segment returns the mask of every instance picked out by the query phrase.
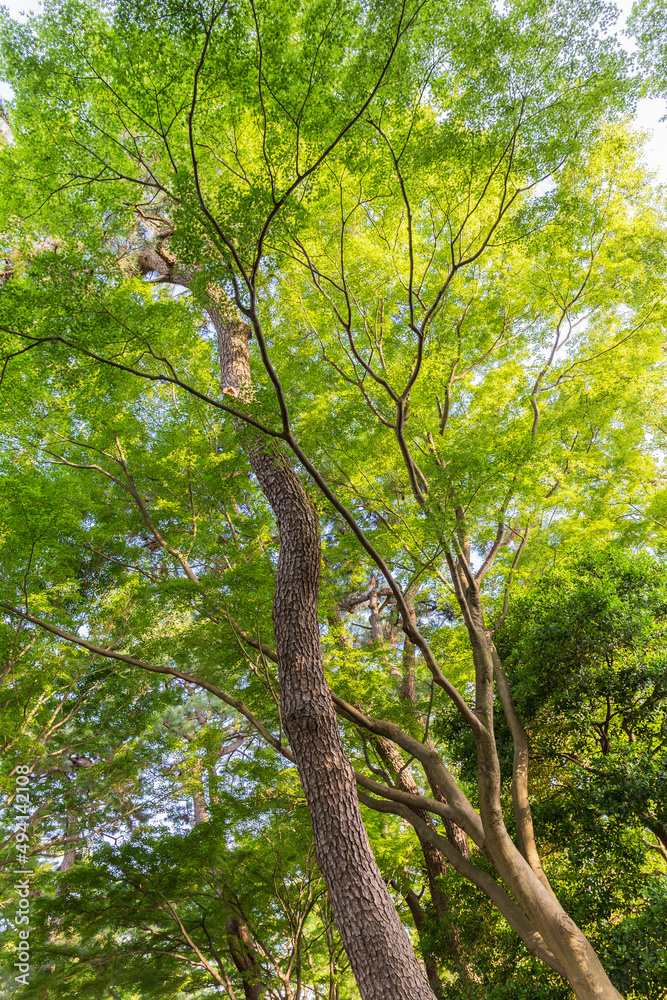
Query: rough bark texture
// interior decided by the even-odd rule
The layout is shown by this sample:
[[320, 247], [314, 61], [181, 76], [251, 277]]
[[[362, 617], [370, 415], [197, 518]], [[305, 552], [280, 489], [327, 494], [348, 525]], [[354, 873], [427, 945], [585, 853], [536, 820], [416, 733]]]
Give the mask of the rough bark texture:
[[[432, 902], [438, 916], [444, 918], [450, 911], [449, 902], [438, 886], [438, 878], [447, 873], [447, 862], [436, 846], [423, 838], [419, 838], [424, 855], [427, 871]], [[379, 754], [395, 774], [397, 787], [412, 794], [420, 794], [419, 789], [412, 775], [405, 764], [399, 750], [388, 738], [378, 738], [375, 743]], [[414, 811], [429, 826], [435, 829], [431, 816], [428, 812], [415, 809]]]
[[317, 515], [294, 471], [279, 452], [258, 450], [249, 455], [251, 466], [277, 518], [281, 546], [276, 576], [274, 604], [274, 630], [279, 664], [282, 718], [297, 764], [312, 822], [317, 861], [328, 888], [336, 920], [363, 1000], [432, 1000], [433, 994], [425, 979], [374, 858], [359, 809], [353, 772], [344, 752], [335, 713], [324, 674], [317, 615], [320, 566], [320, 530]]
[[[316, 857], [328, 889], [335, 918], [363, 1000], [433, 1000], [433, 993], [426, 981], [375, 860], [359, 808], [354, 775], [343, 748], [335, 712], [324, 673], [318, 618], [321, 549], [319, 519], [298, 477], [278, 447], [247, 430], [241, 435], [250, 465], [276, 517], [280, 541], [273, 610], [274, 630], [279, 670], [282, 719], [294, 753], [313, 828]], [[208, 312], [219, 336], [222, 390], [249, 402], [252, 395], [248, 349], [248, 328], [238, 320], [209, 305]]]
[[[442, 821], [444, 826], [447, 839], [465, 859], [470, 859], [470, 847], [467, 834], [452, 820], [443, 817]], [[426, 776], [434, 798], [438, 801], [445, 803], [446, 802], [431, 771], [426, 766], [425, 770]], [[434, 748], [430, 740], [426, 742], [429, 747]]]
[[[77, 852], [76, 843], [69, 843], [66, 847], [60, 864], [57, 870], [63, 873], [69, 871], [77, 859]], [[66, 820], [65, 833], [66, 837], [71, 838], [76, 838], [77, 824], [77, 816], [73, 813], [68, 812]]]

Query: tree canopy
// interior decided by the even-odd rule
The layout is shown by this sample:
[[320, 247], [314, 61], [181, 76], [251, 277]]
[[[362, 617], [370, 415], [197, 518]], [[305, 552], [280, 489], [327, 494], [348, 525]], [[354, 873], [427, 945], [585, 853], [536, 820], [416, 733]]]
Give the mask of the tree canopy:
[[[154, 0], [150, 3], [55, 0], [24, 24], [2, 20], [2, 72], [14, 90], [0, 153], [2, 168], [1, 596], [4, 877], [8, 895], [2, 971], [8, 996], [304, 998], [654, 998], [667, 989], [665, 573], [665, 208], [629, 122], [638, 92], [664, 78], [653, 8], [638, 2], [634, 16], [643, 68], [639, 76], [614, 36], [614, 7], [601, 3], [298, 0]], [[14, 968], [21, 929], [13, 917], [17, 857], [31, 868], [31, 976], [18, 982]], [[17, 774], [28, 773], [32, 812], [17, 828]]]

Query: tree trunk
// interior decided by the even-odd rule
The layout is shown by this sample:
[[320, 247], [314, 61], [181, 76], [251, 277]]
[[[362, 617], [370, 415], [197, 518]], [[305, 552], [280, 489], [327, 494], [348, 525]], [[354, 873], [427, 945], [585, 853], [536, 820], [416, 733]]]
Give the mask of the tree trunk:
[[345, 755], [324, 671], [317, 613], [320, 566], [320, 530], [317, 515], [294, 471], [279, 452], [266, 449], [249, 450], [250, 464], [276, 516], [281, 544], [275, 583], [274, 629], [279, 668], [282, 718], [296, 760], [312, 823], [317, 861], [328, 888], [334, 915], [363, 1000], [434, 1000], [374, 858], [360, 812], [353, 771]]
[[[406, 892], [404, 897], [409, 908], [418, 933], [421, 940], [425, 919], [424, 914], [419, 899], [413, 890], [411, 889]], [[433, 960], [433, 956], [424, 954], [424, 963], [428, 979], [433, 991], [438, 998], [442, 997], [444, 992], [444, 988], [438, 972], [437, 966]]]
[[266, 985], [262, 982], [263, 972], [247, 926], [232, 915], [226, 922], [226, 931], [229, 950], [233, 961], [241, 977], [244, 992], [245, 1000], [260, 1000], [266, 991]]
[[383, 637], [382, 627], [379, 615], [379, 608], [377, 591], [378, 587], [377, 577], [372, 577], [369, 586], [370, 595], [369, 602], [369, 620], [371, 631], [371, 641], [375, 643], [382, 643]]
[[198, 784], [194, 791], [193, 796], [194, 824], [197, 825], [209, 822], [209, 817], [207, 811], [202, 778], [202, 774], [197, 774], [198, 780]]
[[[316, 857], [330, 896], [334, 916], [363, 1000], [434, 1000], [376, 862], [360, 812], [353, 771], [346, 757], [324, 671], [318, 617], [321, 551], [319, 518], [297, 475], [277, 445], [246, 427], [238, 430], [253, 472], [276, 516], [280, 545], [274, 592], [273, 621], [279, 672], [282, 719], [297, 765], [312, 824]], [[216, 306], [207, 308], [219, 338], [222, 390], [249, 403], [252, 399], [248, 345], [249, 327]]]
[[[544, 874], [534, 842], [527, 789], [527, 762], [522, 744], [522, 729], [511, 700], [502, 665], [486, 627], [478, 590], [468, 570], [469, 550], [467, 537], [461, 537], [461, 556], [456, 560], [448, 556], [451, 575], [471, 643], [476, 676], [475, 713], [481, 724], [477, 735], [479, 810], [485, 836], [484, 846], [505, 884], [559, 963], [578, 1000], [623, 1000], [607, 976], [598, 957], [583, 933], [565, 911], [553, 893]], [[513, 778], [513, 799], [522, 853], [509, 836], [504, 820], [501, 801], [501, 775], [494, 733], [494, 678], [497, 679], [501, 702], [515, 744], [515, 762]]]
[[[318, 617], [321, 551], [319, 518], [300, 481], [277, 443], [239, 421], [239, 439], [258, 482], [276, 517], [280, 543], [274, 595], [273, 618], [279, 673], [282, 720], [293, 750], [313, 829], [316, 860], [326, 883], [339, 931], [363, 1000], [435, 1000], [376, 863], [360, 811], [354, 775], [345, 753], [324, 671]], [[209, 288], [204, 304], [218, 338], [222, 391], [247, 406], [253, 398], [248, 345], [250, 331], [223, 294]], [[156, 271], [166, 280], [189, 287], [195, 274], [179, 268], [174, 257], [160, 244], [149, 244], [138, 257], [142, 272]]]
[[[458, 931], [451, 919], [451, 908], [449, 900], [439, 885], [440, 877], [447, 874], [447, 861], [438, 847], [417, 833], [425, 860], [432, 904], [441, 923], [461, 985], [466, 996], [474, 994], [475, 984], [480, 982], [479, 976], [465, 959]], [[399, 789], [414, 794], [420, 794], [418, 786], [406, 765], [399, 750], [391, 740], [381, 737], [374, 741], [379, 754], [395, 774], [397, 779], [396, 784]], [[415, 808], [414, 811], [431, 829], [435, 830], [431, 815], [427, 812]], [[464, 832], [452, 822], [451, 824], [465, 844], [465, 857], [469, 856], [468, 840]], [[436, 983], [429, 968], [429, 962], [426, 962], [427, 975], [437, 995]], [[406, 895], [406, 900], [414, 916], [414, 911], [410, 901]], [[442, 990], [442, 985], [438, 977], [439, 989]], [[418, 934], [421, 928], [416, 923]]]
[[[76, 860], [77, 851], [75, 842], [69, 842], [65, 848], [61, 863], [58, 867], [58, 871], [64, 873], [70, 870]], [[76, 837], [77, 823], [77, 815], [68, 811], [66, 819], [65, 832], [66, 838], [72, 838]]]

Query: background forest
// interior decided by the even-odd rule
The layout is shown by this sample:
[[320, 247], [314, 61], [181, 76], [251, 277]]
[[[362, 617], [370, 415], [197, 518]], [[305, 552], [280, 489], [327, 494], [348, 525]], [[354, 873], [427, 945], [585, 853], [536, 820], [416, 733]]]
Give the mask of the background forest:
[[[661, 2], [638, 0], [629, 23], [640, 45], [634, 62], [617, 43], [614, 6], [591, 0], [446, 3], [216, 0], [51, 0], [25, 23], [2, 19], [2, 73], [16, 96], [3, 110], [0, 281], [0, 743], [2, 750], [0, 981], [4, 997], [229, 1000], [409, 1000], [371, 967], [368, 982], [358, 971], [363, 937], [325, 859], [346, 865], [348, 847], [326, 839], [327, 807], [317, 787], [355, 788], [374, 857], [360, 899], [377, 871], [401, 939], [412, 943], [426, 977], [420, 996], [451, 1000], [667, 998], [667, 397], [666, 340], [667, 222], [663, 191], [642, 162], [642, 138], [629, 127], [638, 97], [667, 91], [667, 10]], [[17, 875], [29, 869], [30, 976], [18, 983]], [[550, 928], [554, 898], [590, 950], [571, 965]], [[281, 502], [293, 490], [318, 568], [312, 581]], [[322, 768], [315, 729], [297, 730], [314, 696], [318, 719], [332, 717], [333, 748]], [[30, 810], [22, 811], [16, 777], [28, 774]]]

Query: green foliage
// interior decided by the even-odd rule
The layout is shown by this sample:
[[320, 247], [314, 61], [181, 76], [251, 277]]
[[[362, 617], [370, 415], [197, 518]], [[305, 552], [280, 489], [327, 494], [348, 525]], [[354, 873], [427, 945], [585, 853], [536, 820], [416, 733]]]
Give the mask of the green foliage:
[[535, 768], [534, 787], [536, 832], [548, 848], [550, 871], [575, 920], [588, 927], [619, 987], [632, 996], [656, 996], [667, 984], [664, 931], [666, 832], [667, 671], [664, 653], [667, 607], [664, 563], [640, 554], [626, 554], [613, 549], [567, 564], [547, 575], [515, 601], [497, 640], [512, 678], [517, 705], [527, 725]]
[[[0, 238], [7, 261], [0, 297], [2, 347], [0, 601], [102, 648], [173, 672], [166, 678], [79, 648], [14, 614], [1, 622], [3, 786], [9, 794], [17, 762], [32, 767], [31, 863], [36, 867], [37, 969], [25, 996], [205, 997], [229, 980], [242, 993], [225, 926], [230, 915], [245, 921], [274, 997], [301, 975], [311, 990], [351, 999], [356, 992], [313, 861], [309, 826], [295, 772], [258, 733], [284, 743], [276, 666], [261, 647], [273, 645], [271, 610], [278, 545], [276, 524], [246, 463], [239, 421], [246, 417], [275, 433], [288, 413], [293, 437], [414, 599], [416, 619], [449, 679], [473, 703], [471, 649], [445, 574], [463, 512], [474, 571], [500, 542], [481, 589], [490, 624], [508, 612], [497, 639], [531, 743], [535, 824], [553, 882], [628, 997], [653, 997], [665, 984], [664, 960], [665, 692], [663, 564], [635, 553], [665, 548], [665, 208], [639, 165], [641, 145], [626, 126], [634, 85], [612, 33], [613, 11], [601, 2], [336, 3], [122, 1], [116, 5], [63, 0], [21, 25], [3, 18], [2, 67], [16, 94], [8, 113], [13, 138], [1, 146]], [[382, 640], [371, 641], [366, 593], [377, 570], [338, 511], [306, 481], [323, 529], [321, 627], [329, 683], [348, 702], [433, 742], [474, 802], [477, 777], [473, 743], [402, 632], [390, 598], [381, 609]], [[532, 957], [479, 891], [450, 872], [442, 881], [457, 932], [485, 997], [566, 1000], [568, 989]], [[220, 395], [216, 342], [201, 306], [212, 285], [252, 323], [253, 404]], [[422, 853], [407, 825], [367, 810], [374, 850], [408, 925], [408, 889], [428, 890]], [[464, 995], [451, 934], [425, 897], [421, 952], [437, 956], [447, 998]], [[147, 242], [198, 274], [178, 295], [140, 270], [140, 250]], [[357, 770], [392, 781], [373, 741], [346, 725], [345, 746]], [[498, 710], [496, 732], [508, 807], [512, 757], [510, 733]], [[573, 561], [590, 537], [601, 554]], [[4, 860], [14, 857], [8, 808]], [[182, 673], [225, 692], [225, 703]], [[415, 700], [405, 697], [408, 671], [414, 671]]]

